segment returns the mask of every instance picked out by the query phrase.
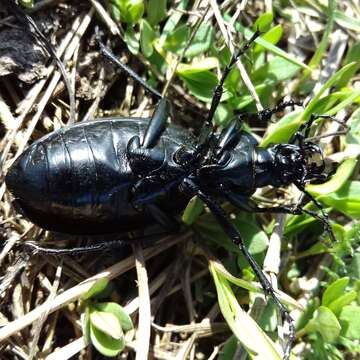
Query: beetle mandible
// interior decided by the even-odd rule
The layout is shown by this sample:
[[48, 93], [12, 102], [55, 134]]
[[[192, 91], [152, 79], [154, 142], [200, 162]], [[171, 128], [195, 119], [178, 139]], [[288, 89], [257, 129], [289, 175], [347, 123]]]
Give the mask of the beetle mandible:
[[[241, 250], [258, 278], [266, 294], [272, 297], [284, 320], [289, 323], [289, 336], [284, 357], [288, 359], [294, 337], [294, 325], [288, 311], [278, 299], [272, 286], [246, 248], [237, 229], [232, 223], [218, 201], [227, 200], [236, 207], [251, 212], [275, 212], [299, 215], [305, 213], [320, 220], [333, 241], [334, 237], [325, 212], [320, 203], [305, 190], [305, 184], [311, 180], [326, 181], [325, 163], [321, 148], [315, 143], [307, 140], [311, 126], [316, 119], [334, 117], [313, 114], [308, 121], [302, 124], [287, 144], [276, 144], [265, 148], [259, 147], [254, 137], [242, 129], [241, 120], [249, 115], [256, 116], [262, 120], [269, 120], [273, 114], [297, 103], [292, 101], [282, 102], [273, 109], [267, 109], [254, 114], [243, 114], [217, 134], [211, 123], [221, 97], [225, 80], [236, 61], [259, 35], [258, 30], [232, 57], [215, 89], [210, 109], [199, 139], [185, 129], [166, 123], [170, 113], [170, 105], [167, 99], [144, 83], [126, 67], [127, 72], [160, 99], [151, 118], [107, 118], [96, 121], [71, 125], [51, 133], [35, 142], [22, 153], [7, 173], [6, 184], [24, 215], [34, 223], [45, 229], [74, 234], [87, 234], [106, 233], [135, 229], [142, 225], [146, 225], [150, 218], [168, 230], [174, 229], [177, 223], [175, 219], [184, 209], [190, 198], [196, 195], [205, 203], [225, 232]], [[286, 205], [267, 208], [260, 207], [250, 197], [257, 188], [271, 185], [275, 187], [285, 186], [294, 184], [311, 199], [321, 211], [321, 215], [298, 206]], [[112, 61], [124, 67], [100, 42], [103, 53]]]

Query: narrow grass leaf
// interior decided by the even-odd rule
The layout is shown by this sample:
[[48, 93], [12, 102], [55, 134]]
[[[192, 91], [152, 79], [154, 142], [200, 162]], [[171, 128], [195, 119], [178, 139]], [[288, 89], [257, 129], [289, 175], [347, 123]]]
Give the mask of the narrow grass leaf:
[[191, 58], [201, 54], [207, 51], [211, 46], [214, 40], [214, 30], [213, 26], [207, 23], [202, 23], [199, 27], [192, 40], [190, 46], [186, 49], [185, 53], [185, 57]]
[[182, 221], [187, 225], [192, 225], [196, 220], [202, 212], [204, 208], [204, 205], [202, 201], [196, 196], [189, 201], [189, 202], [186, 208], [183, 213], [182, 217]]
[[341, 26], [350, 30], [357, 31], [355, 32], [360, 32], [360, 21], [358, 18], [354, 17], [347, 16], [346, 14], [339, 10], [335, 10], [334, 14], [336, 22]]
[[210, 265], [210, 268], [215, 284], [218, 296], [219, 305], [222, 313], [229, 326], [235, 335], [254, 359], [280, 360], [283, 356], [277, 350], [275, 345], [272, 341], [246, 312], [242, 310], [226, 279], [217, 274], [216, 269]]

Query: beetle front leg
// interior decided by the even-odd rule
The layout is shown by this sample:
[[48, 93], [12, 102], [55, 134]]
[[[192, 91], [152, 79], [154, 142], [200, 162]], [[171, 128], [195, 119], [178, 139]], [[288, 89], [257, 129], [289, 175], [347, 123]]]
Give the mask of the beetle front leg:
[[236, 227], [231, 223], [222, 207], [213, 199], [202, 191], [195, 183], [188, 179], [186, 179], [184, 183], [189, 190], [191, 192], [197, 195], [207, 206], [225, 232], [229, 237], [239, 248], [256, 275], [265, 293], [271, 297], [279, 310], [283, 321], [287, 322], [289, 326], [289, 337], [284, 352], [284, 360], [289, 359], [290, 353], [295, 337], [295, 327], [294, 322], [285, 306], [281, 303], [276, 294], [276, 293], [271, 284], [264, 274], [261, 269], [247, 249]]
[[159, 101], [159, 102], [154, 112], [146, 129], [142, 140], [140, 140], [139, 136], [135, 136], [130, 139], [127, 146], [127, 156], [131, 167], [135, 174], [142, 175], [158, 169], [164, 163], [165, 154], [163, 150], [155, 147], [158, 143], [162, 134], [166, 128], [167, 119], [170, 114], [170, 103], [164, 98]]
[[155, 110], [145, 131], [144, 137], [143, 137], [141, 145], [142, 148], [152, 148], [156, 145], [160, 138], [166, 127], [167, 120], [170, 115], [171, 111], [171, 106], [168, 100], [164, 98], [162, 98], [157, 105]]

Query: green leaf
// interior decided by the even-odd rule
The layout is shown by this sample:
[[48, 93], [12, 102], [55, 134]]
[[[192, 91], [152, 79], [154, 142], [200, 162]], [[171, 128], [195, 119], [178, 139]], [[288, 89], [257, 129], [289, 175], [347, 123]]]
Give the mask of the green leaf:
[[184, 64], [182, 63], [178, 65], [177, 70], [177, 74], [185, 76], [202, 72], [216, 68], [218, 65], [218, 61], [216, 58], [212, 57], [208, 57], [206, 58], [205, 58], [200, 61], [194, 62], [191, 64]]
[[[322, 254], [328, 252], [329, 252], [329, 247], [327, 247], [324, 243], [318, 242], [317, 242], [309, 248], [303, 251], [299, 252], [296, 256], [296, 260], [310, 256], [312, 256]], [[315, 218], [314, 221], [316, 221]]]
[[113, 357], [117, 355], [124, 349], [125, 345], [125, 341], [123, 337], [119, 339], [115, 339], [112, 337], [102, 332], [92, 325], [90, 325], [90, 338], [93, 345], [99, 352], [105, 356], [109, 357]]
[[324, 195], [318, 197], [318, 200], [320, 200], [327, 205], [332, 207], [345, 214], [356, 219], [360, 219], [360, 181], [346, 181], [344, 185], [340, 189], [335, 192]]
[[226, 360], [233, 359], [235, 355], [235, 353], [238, 347], [238, 338], [237, 340], [236, 336], [232, 335], [226, 340], [222, 349], [219, 353], [218, 358], [218, 360]]
[[360, 306], [356, 305], [348, 305], [343, 308], [339, 316], [339, 320], [342, 328], [341, 334], [346, 337], [355, 340], [360, 340]]
[[213, 26], [207, 23], [202, 23], [199, 27], [192, 40], [191, 43], [185, 52], [185, 57], [191, 58], [196, 56], [205, 52], [209, 49], [212, 44], [214, 40], [214, 30]]
[[163, 48], [174, 53], [180, 56], [185, 47], [188, 41], [190, 32], [190, 28], [186, 25], [185, 24], [176, 28], [173, 32], [168, 35], [163, 45]]
[[244, 218], [244, 215], [237, 215], [234, 223], [238, 229], [241, 229], [242, 234], [243, 232], [244, 241], [248, 244], [247, 247], [250, 253], [255, 255], [263, 252], [267, 249], [269, 242], [268, 236], [266, 234], [257, 224], [254, 220], [250, 218]]
[[153, 53], [153, 43], [156, 38], [156, 34], [149, 23], [144, 19], [142, 19], [140, 23], [140, 43], [142, 51], [145, 57], [150, 57]]
[[[342, 79], [342, 76], [352, 69], [357, 64], [353, 63], [350, 63], [335, 73], [323, 86], [302, 112], [294, 112], [286, 115], [279, 121], [275, 124], [270, 125], [261, 145], [265, 147], [272, 143], [276, 143], [287, 142], [289, 139], [304, 121], [308, 120], [316, 107], [324, 92], [334, 85], [338, 80]], [[333, 115], [348, 104], [354, 101], [356, 97], [360, 94], [359, 90], [356, 90], [342, 102], [328, 111], [326, 114]]]
[[121, 324], [121, 326], [124, 331], [125, 332], [130, 330], [133, 329], [133, 324], [131, 319], [129, 316], [125, 311], [119, 304], [112, 302], [105, 302], [103, 303], [97, 303], [97, 304], [93, 306], [99, 311], [104, 312], [108, 312], [114, 314], [118, 319]]
[[152, 25], [156, 25], [166, 18], [167, 14], [166, 6], [167, 4], [167, 0], [148, 0], [147, 3], [146, 10], [147, 8], [147, 18], [148, 22]]
[[26, 8], [30, 9], [33, 8], [34, 4], [34, 1], [32, 0], [19, 0], [19, 4]]
[[[220, 263], [216, 261], [210, 261], [210, 265], [215, 268], [218, 274], [219, 274], [231, 283], [237, 286], [252, 292], [259, 293], [263, 293], [263, 290], [260, 284], [240, 278], [234, 276]], [[286, 294], [279, 290], [277, 294], [279, 298], [283, 303], [299, 309], [303, 310], [302, 306], [295, 300]]]
[[[337, 81], [341, 81], [346, 74], [353, 69], [356, 65], [357, 64], [353, 62], [353, 63], [348, 64], [343, 67], [331, 76], [329, 80], [325, 83], [319, 91], [313, 98], [306, 107], [303, 112], [301, 117], [300, 118], [300, 122], [302, 122], [309, 119], [311, 115], [314, 111], [314, 107], [315, 107], [318, 101], [326, 91], [332, 87]], [[335, 113], [334, 110], [332, 113], [328, 112], [329, 116]]]
[[[269, 44], [273, 44], [274, 45], [278, 43], [282, 36], [283, 32], [282, 26], [279, 24], [269, 30], [267, 33], [262, 36], [262, 40], [266, 40]], [[261, 45], [257, 44], [254, 48], [254, 53], [260, 52], [265, 50], [265, 48]], [[298, 67], [300, 67], [294, 64], [292, 64]], [[285, 60], [288, 62], [290, 61]]]
[[319, 332], [322, 336], [325, 342], [332, 343], [336, 340], [340, 333], [341, 327], [336, 317], [332, 311], [328, 308], [324, 306], [320, 306], [316, 312], [315, 317], [308, 322], [304, 329], [306, 333]]
[[223, 127], [227, 125], [234, 117], [234, 115], [233, 108], [227, 103], [220, 103], [217, 108], [214, 116], [214, 120], [215, 124]]
[[120, 323], [118, 319], [114, 314], [108, 312], [94, 311], [90, 311], [90, 321], [91, 325], [95, 327], [106, 335], [110, 336], [115, 339], [121, 339], [123, 336], [123, 331]]
[[348, 273], [352, 278], [359, 279], [360, 277], [360, 252], [356, 252], [353, 257], [351, 262], [349, 266], [349, 270]]
[[124, 35], [124, 40], [128, 46], [128, 48], [132, 54], [136, 55], [138, 54], [140, 45], [138, 39], [137, 40], [137, 35], [132, 27], [128, 27]]
[[179, 76], [184, 82], [192, 94], [201, 100], [207, 102], [211, 102], [213, 95], [213, 89], [218, 84], [218, 80], [215, 74], [210, 71], [203, 71], [199, 72], [184, 72]]
[[[332, 31], [334, 23], [335, 12], [336, 8], [336, 0], [329, 0], [328, 3], [328, 7], [326, 10], [325, 16], [327, 17], [326, 26], [321, 40], [318, 46], [315, 50], [315, 52], [312, 58], [309, 63], [310, 68], [316, 68], [318, 64], [319, 64], [324, 53], [325, 53], [328, 46], [330, 35]], [[305, 77], [309, 75], [310, 73], [306, 71], [305, 72]]]
[[109, 284], [109, 280], [102, 278], [104, 279], [99, 279], [82, 297], [83, 300], [86, 300], [95, 296], [99, 294], [105, 290], [108, 286]]
[[252, 79], [256, 83], [260, 82], [263, 84], [265, 83], [266, 86], [272, 86], [276, 84], [285, 80], [290, 79], [300, 71], [300, 67], [282, 58], [278, 57], [274, 57], [274, 58], [264, 64], [253, 72]]
[[196, 221], [198, 217], [202, 212], [204, 208], [204, 205], [202, 201], [196, 196], [191, 199], [186, 208], [182, 216], [182, 220], [185, 224], [190, 226], [191, 225]]
[[323, 296], [322, 297], [322, 305], [327, 306], [328, 306], [345, 292], [345, 290], [349, 282], [349, 278], [348, 277], [345, 277], [338, 279], [329, 285], [324, 292]]
[[110, 0], [111, 7], [113, 11], [113, 15], [116, 19], [126, 23], [132, 26], [138, 22], [142, 17], [144, 13], [144, 0]]
[[258, 18], [253, 25], [252, 28], [255, 32], [258, 28], [259, 31], [264, 32], [268, 31], [272, 23], [273, 19], [273, 13], [271, 12], [266, 12], [258, 17]]
[[332, 310], [335, 315], [338, 315], [345, 306], [350, 304], [352, 302], [357, 298], [357, 294], [356, 291], [352, 290], [348, 292], [347, 292], [339, 297], [339, 298], [335, 300], [329, 305], [329, 309]]
[[165, 24], [161, 35], [159, 41], [159, 47], [163, 47], [164, 44], [168, 36], [169, 36], [173, 33], [175, 28], [183, 15], [183, 11], [186, 10], [187, 4], [188, 4], [188, 0], [181, 0], [178, 5], [176, 9], [179, 11], [174, 11], [173, 13], [168, 19]]
[[353, 172], [355, 167], [357, 163], [357, 159], [354, 158], [345, 160], [337, 169], [336, 173], [332, 176], [330, 180], [322, 184], [310, 184], [306, 186], [306, 190], [308, 190], [312, 195], [316, 196], [328, 194], [336, 191], [341, 188], [350, 177]]
[[348, 50], [344, 61], [344, 65], [352, 62], [356, 62], [357, 65], [350, 71], [339, 80], [337, 84], [336, 83], [337, 88], [341, 88], [347, 85], [351, 79], [353, 77], [360, 67], [360, 63], [358, 60], [360, 57], [360, 41], [358, 41], [354, 43], [354, 44], [350, 46]]
[[[268, 244], [268, 238], [264, 231], [259, 227], [254, 219], [243, 214], [241, 216], [237, 216], [233, 222], [239, 231], [249, 252], [256, 257], [263, 256]], [[242, 253], [238, 246], [234, 244], [224, 232], [218, 223], [214, 221], [211, 216], [202, 216], [196, 224], [196, 227], [211, 241], [213, 241], [227, 250], [239, 255], [239, 261], [241, 261], [243, 266], [248, 266], [247, 262], [242, 257]]]

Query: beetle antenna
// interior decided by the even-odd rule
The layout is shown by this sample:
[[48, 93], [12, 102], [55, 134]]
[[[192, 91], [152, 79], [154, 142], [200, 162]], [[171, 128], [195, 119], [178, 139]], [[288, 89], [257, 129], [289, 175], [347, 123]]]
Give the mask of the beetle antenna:
[[121, 62], [113, 53], [100, 39], [100, 37], [97, 28], [96, 33], [96, 38], [100, 48], [101, 53], [112, 63], [128, 74], [129, 78], [130, 77], [144, 87], [144, 89], [154, 96], [160, 100], [164, 97], [156, 90], [149, 85], [137, 74], [129, 67]]

